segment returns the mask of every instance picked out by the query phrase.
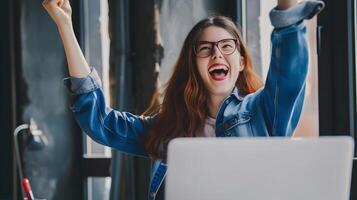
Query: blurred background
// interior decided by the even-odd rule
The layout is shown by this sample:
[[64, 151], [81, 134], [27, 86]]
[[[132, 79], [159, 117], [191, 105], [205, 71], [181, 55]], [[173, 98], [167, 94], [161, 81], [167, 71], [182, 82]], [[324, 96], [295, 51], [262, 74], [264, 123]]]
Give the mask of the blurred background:
[[[92, 200], [111, 199], [146, 200], [151, 166], [150, 160], [132, 157], [99, 145], [83, 134], [75, 122], [70, 109], [70, 95], [63, 84], [63, 80], [67, 75], [66, 62], [63, 49], [56, 26], [42, 7], [40, 0], [3, 0], [0, 9], [0, 85], [1, 89], [0, 110], [0, 200], [21, 199], [22, 194], [16, 167], [15, 145], [14, 140], [18, 140], [20, 159], [23, 173], [30, 181], [35, 197], [50, 199], [85, 199]], [[108, 102], [116, 109], [141, 114], [149, 104], [153, 91], [166, 82], [177, 58], [185, 37], [194, 24], [204, 17], [218, 14], [231, 17], [238, 25], [253, 56], [255, 70], [265, 80], [270, 60], [270, 33], [272, 29], [268, 16], [269, 12], [276, 4], [276, 0], [147, 0], [72, 0], [73, 22], [77, 38], [89, 64], [97, 69], [103, 80], [103, 85]], [[302, 116], [294, 137], [317, 137], [321, 135], [349, 135], [355, 137], [356, 127], [356, 0], [324, 0], [326, 8], [320, 15], [307, 23], [310, 49], [310, 64], [307, 82], [306, 97]], [[28, 141], [34, 139], [27, 134], [20, 134], [14, 138], [14, 129], [21, 124], [29, 124], [31, 118], [36, 123], [46, 141], [41, 147], [34, 150], [30, 146]], [[351, 193], [351, 199], [357, 199], [356, 173], [354, 168]]]

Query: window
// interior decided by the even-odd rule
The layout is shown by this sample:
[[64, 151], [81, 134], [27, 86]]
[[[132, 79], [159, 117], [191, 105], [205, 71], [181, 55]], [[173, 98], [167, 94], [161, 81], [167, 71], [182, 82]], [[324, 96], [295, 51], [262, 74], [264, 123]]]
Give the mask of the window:
[[[104, 0], [96, 1], [83, 0], [80, 5], [81, 7], [81, 34], [80, 42], [86, 58], [89, 65], [95, 67], [101, 77], [103, 85], [103, 89], [108, 102], [109, 100], [109, 50], [110, 44], [108, 32], [108, 1]], [[94, 169], [96, 171], [104, 171], [108, 169], [105, 167], [92, 166], [98, 162], [106, 158], [111, 159], [111, 151], [109, 147], [106, 147], [95, 142], [85, 134], [83, 134], [83, 158], [87, 164], [83, 167]], [[96, 175], [88, 173], [85, 181], [84, 182], [84, 197], [89, 200], [102, 199], [109, 199], [109, 195], [111, 182], [111, 177], [99, 177], [95, 171]], [[87, 171], [91, 171], [88, 168]]]
[[[270, 22], [269, 15], [269, 11], [276, 5], [276, 1], [254, 0], [252, 1], [246, 1], [246, 19], [245, 21], [246, 27], [243, 31], [245, 34], [246, 41], [249, 49], [253, 57], [254, 65], [256, 72], [265, 80], [268, 72], [270, 60], [270, 50], [271, 46], [270, 41], [270, 34], [273, 29]], [[301, 117], [295, 133], [295, 137], [316, 137], [319, 135], [318, 106], [318, 95], [317, 58], [316, 35], [317, 22], [315, 18], [306, 22], [308, 29], [308, 41], [310, 48], [310, 58], [309, 69], [307, 77], [306, 85], [305, 100]]]

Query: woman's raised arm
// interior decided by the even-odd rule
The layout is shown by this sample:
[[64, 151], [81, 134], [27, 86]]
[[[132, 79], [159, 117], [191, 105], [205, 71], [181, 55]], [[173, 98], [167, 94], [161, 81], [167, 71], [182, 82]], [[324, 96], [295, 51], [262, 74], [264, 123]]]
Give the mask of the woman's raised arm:
[[308, 45], [306, 37], [306, 26], [301, 22], [306, 19], [310, 19], [317, 14], [323, 9], [324, 5], [323, 1], [315, 1], [311, 0], [302, 2], [297, 4], [296, 0], [278, 0], [278, 5], [270, 13], [270, 18], [274, 28], [271, 37], [272, 46], [271, 60], [265, 86], [260, 95], [260, 102], [264, 111], [266, 122], [270, 135], [275, 136], [291, 136], [293, 133], [299, 120], [304, 100], [306, 77], [308, 69], [309, 56], [308, 51]]
[[71, 16], [72, 12], [69, 0], [44, 0], [42, 4], [48, 13], [57, 25], [63, 44], [65, 51], [68, 63], [69, 73], [71, 77], [84, 77], [88, 75], [91, 71], [89, 66], [84, 57], [74, 33]]

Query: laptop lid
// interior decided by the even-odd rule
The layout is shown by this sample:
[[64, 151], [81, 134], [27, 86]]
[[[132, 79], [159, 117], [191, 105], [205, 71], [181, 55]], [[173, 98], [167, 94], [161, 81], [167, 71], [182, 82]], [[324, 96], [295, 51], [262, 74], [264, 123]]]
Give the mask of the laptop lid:
[[168, 170], [166, 179], [165, 200], [195, 200], [200, 199], [209, 200], [213, 199], [236, 200], [276, 200], [280, 199], [289, 200], [349, 200], [354, 143], [352, 137], [340, 136], [338, 137], [322, 137], [313, 139], [269, 138], [178, 138], [170, 142], [168, 149]]

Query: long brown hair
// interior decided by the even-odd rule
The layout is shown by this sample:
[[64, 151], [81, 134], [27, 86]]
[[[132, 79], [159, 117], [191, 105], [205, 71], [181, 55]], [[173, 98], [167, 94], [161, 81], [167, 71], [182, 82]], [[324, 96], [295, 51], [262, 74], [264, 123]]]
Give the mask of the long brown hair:
[[[262, 86], [262, 81], [253, 70], [251, 57], [234, 22], [229, 18], [222, 16], [216, 16], [203, 19], [195, 25], [189, 33], [185, 40], [172, 74], [166, 85], [163, 95], [163, 100], [161, 104], [152, 103], [143, 115], [156, 115], [155, 119], [152, 123], [152, 127], [144, 140], [144, 146], [149, 156], [155, 159], [166, 159], [166, 148], [169, 141], [177, 137], [194, 137], [196, 132], [202, 130], [208, 112], [207, 105], [207, 92], [198, 71], [195, 61], [195, 57], [192, 46], [200, 37], [204, 29], [210, 26], [216, 26], [224, 29], [238, 40], [238, 50], [244, 59], [244, 69], [240, 73], [236, 85], [241, 95], [245, 95], [254, 92]], [[152, 102], [156, 102], [160, 95], [158, 92], [154, 97]]]

